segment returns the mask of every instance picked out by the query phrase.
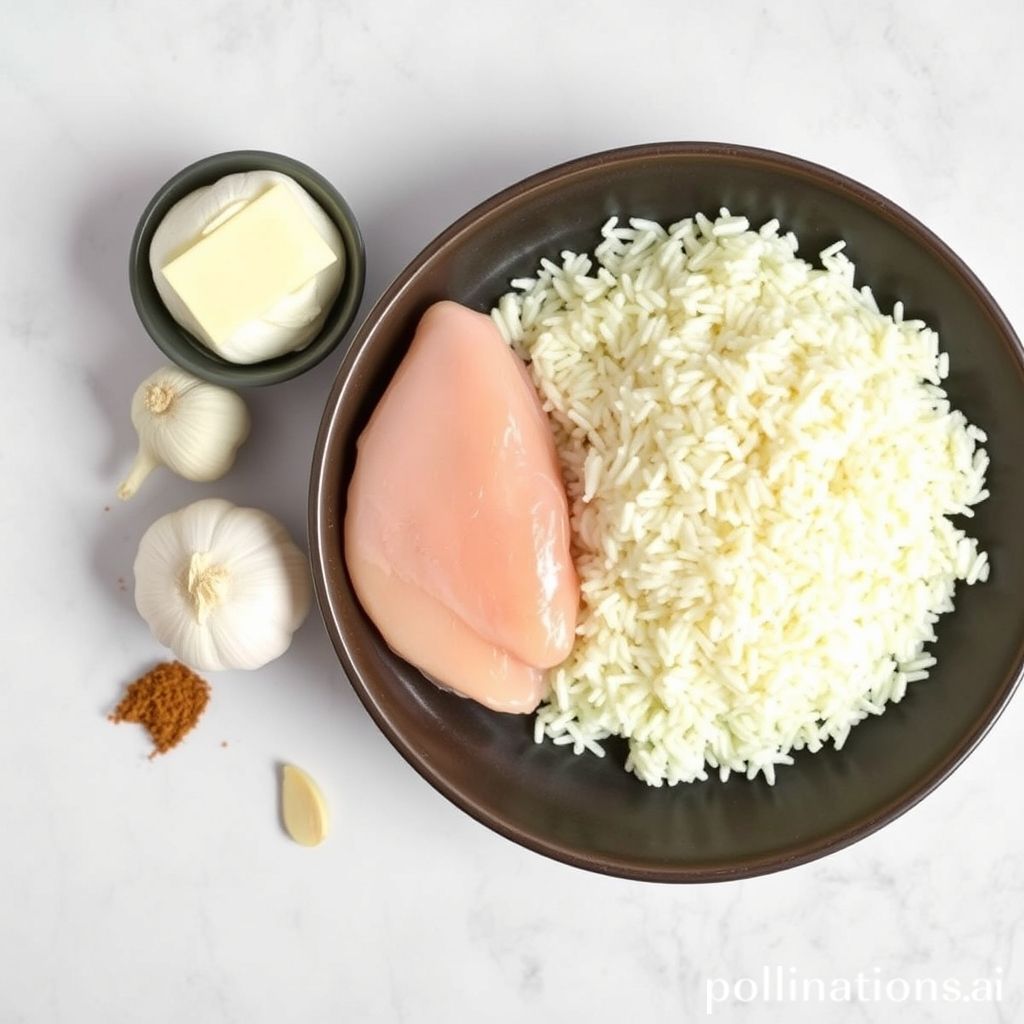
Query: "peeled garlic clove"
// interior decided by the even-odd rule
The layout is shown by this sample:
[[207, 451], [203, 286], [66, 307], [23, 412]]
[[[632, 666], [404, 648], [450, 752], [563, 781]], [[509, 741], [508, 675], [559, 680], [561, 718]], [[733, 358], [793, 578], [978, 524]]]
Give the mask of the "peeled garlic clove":
[[328, 833], [329, 821], [326, 803], [318, 786], [308, 774], [294, 765], [286, 764], [282, 770], [282, 815], [285, 828], [293, 840], [304, 846], [315, 846], [323, 842]]
[[162, 464], [184, 478], [196, 481], [217, 480], [229, 470], [250, 429], [250, 417], [245, 403], [235, 392], [199, 379], [176, 367], [166, 366], [149, 376], [137, 388], [132, 400], [131, 417], [139, 437], [139, 450], [128, 476], [118, 489], [118, 497], [124, 500], [131, 498], [151, 471]]

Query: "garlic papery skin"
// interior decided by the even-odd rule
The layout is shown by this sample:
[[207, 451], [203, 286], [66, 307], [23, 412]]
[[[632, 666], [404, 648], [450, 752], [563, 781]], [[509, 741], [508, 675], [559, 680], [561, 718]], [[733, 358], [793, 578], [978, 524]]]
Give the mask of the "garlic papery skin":
[[220, 479], [234, 463], [237, 451], [248, 435], [250, 428], [250, 417], [244, 401], [233, 391], [204, 381], [176, 367], [166, 366], [145, 379], [137, 389], [132, 399], [131, 417], [139, 438], [138, 454], [129, 474], [118, 490], [118, 497], [124, 500], [131, 498], [148, 475], [156, 466], [163, 465], [186, 479], [203, 482]]
[[224, 566], [211, 564], [211, 555], [207, 552], [194, 552], [190, 559], [186, 579], [186, 586], [197, 623], [201, 626], [206, 625], [212, 611], [226, 599], [226, 591], [229, 574]]
[[199, 671], [259, 668], [283, 654], [290, 646], [293, 634], [308, 614], [312, 594], [307, 559], [276, 518], [260, 510], [236, 506], [224, 499], [204, 499], [157, 519], [142, 537], [134, 565], [136, 607], [158, 642], [169, 648], [180, 661]]
[[[346, 271], [344, 241], [334, 221], [301, 184], [285, 174], [267, 169], [230, 174], [188, 194], [171, 207], [153, 234], [149, 252], [150, 271], [161, 300], [175, 321], [211, 350], [232, 363], [249, 365], [305, 348], [320, 331], [340, 291]], [[291, 293], [283, 296], [260, 317], [243, 325], [219, 343], [210, 336], [167, 280], [162, 268], [251, 202], [277, 184], [286, 185], [319, 235], [335, 254], [338, 260]]]

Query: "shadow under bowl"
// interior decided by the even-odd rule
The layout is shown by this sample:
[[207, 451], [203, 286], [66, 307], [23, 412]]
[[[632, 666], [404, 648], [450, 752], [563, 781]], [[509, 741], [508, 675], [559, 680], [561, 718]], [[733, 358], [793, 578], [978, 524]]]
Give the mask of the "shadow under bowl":
[[[362, 324], [338, 372], [316, 443], [310, 491], [309, 529], [315, 589], [330, 637], [356, 693], [390, 742], [424, 778], [467, 813], [511, 840], [568, 864], [612, 875], [665, 882], [713, 881], [751, 876], [807, 862], [863, 838], [913, 806], [957, 767], [991, 726], [1017, 685], [1024, 654], [1024, 473], [1024, 356], [1008, 321], [972, 272], [931, 231], [879, 194], [828, 169], [769, 151], [715, 144], [677, 143], [641, 146], [588, 156], [533, 176], [476, 207], [436, 239], [396, 279]], [[562, 250], [591, 251], [599, 239], [599, 226], [611, 215], [644, 217], [668, 223], [700, 211], [710, 215], [724, 205], [757, 225], [774, 217], [798, 235], [806, 259], [839, 238], [884, 310], [897, 301], [938, 330], [953, 367], [946, 385], [953, 404], [989, 434], [991, 498], [978, 507], [969, 529], [991, 556], [992, 572], [987, 584], [958, 590], [956, 610], [938, 623], [937, 664], [929, 680], [911, 686], [905, 700], [854, 728], [843, 750], [796, 753], [794, 766], [779, 768], [776, 786], [740, 778], [654, 790], [623, 771], [624, 744], [611, 741], [604, 759], [533, 741], [533, 717], [503, 716], [439, 689], [390, 651], [359, 605], [344, 567], [343, 544], [346, 490], [354, 465], [356, 440], [406, 350], [421, 314], [435, 300], [452, 299], [486, 312], [517, 276], [531, 276], [541, 256], [557, 261]]]
[[[228, 387], [262, 386], [287, 381], [316, 366], [338, 346], [355, 317], [362, 297], [365, 280], [365, 256], [363, 240], [355, 216], [343, 197], [322, 175], [301, 162], [276, 153], [248, 150], [221, 153], [202, 159], [178, 172], [157, 191], [140, 218], [131, 244], [129, 268], [130, 289], [137, 313], [152, 340], [174, 363], [201, 378]], [[341, 289], [320, 331], [305, 348], [250, 365], [226, 361], [177, 323], [164, 304], [154, 284], [149, 261], [150, 246], [155, 231], [172, 206], [192, 192], [230, 174], [267, 169], [287, 175], [303, 187], [335, 223], [343, 240], [345, 268]]]

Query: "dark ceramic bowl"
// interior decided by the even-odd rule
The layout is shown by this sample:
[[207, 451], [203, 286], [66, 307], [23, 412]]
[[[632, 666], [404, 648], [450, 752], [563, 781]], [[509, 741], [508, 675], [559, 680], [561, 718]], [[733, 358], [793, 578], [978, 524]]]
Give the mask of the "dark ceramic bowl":
[[[1020, 525], [1024, 506], [1024, 355], [1005, 317], [972, 272], [933, 234], [887, 199], [830, 170], [772, 152], [722, 145], [658, 144], [603, 153], [556, 167], [513, 186], [468, 213], [425, 249], [388, 289], [362, 325], [339, 371], [317, 440], [311, 485], [310, 528], [315, 585], [327, 627], [347, 676], [378, 727], [421, 775], [466, 812], [511, 840], [572, 865], [629, 878], [675, 882], [735, 879], [804, 863], [867, 836], [911, 807], [956, 768], [992, 725], [1017, 684], [1024, 654], [1024, 541]], [[936, 671], [901, 703], [854, 729], [844, 749], [798, 754], [794, 766], [780, 769], [776, 786], [741, 778], [653, 790], [624, 772], [621, 745], [600, 759], [532, 741], [532, 718], [496, 714], [438, 689], [389, 651], [357, 603], [343, 563], [342, 528], [356, 439], [409, 342], [418, 319], [430, 302], [447, 297], [484, 311], [507, 289], [509, 279], [531, 273], [541, 256], [592, 249], [606, 216], [625, 213], [670, 222], [700, 209], [710, 215], [723, 205], [760, 223], [775, 216], [800, 238], [802, 254], [812, 257], [832, 240], [845, 239], [862, 283], [870, 283], [884, 309], [902, 298], [909, 314], [937, 327], [953, 364], [948, 386], [953, 402], [989, 434], [991, 499], [981, 505], [970, 527], [992, 558], [992, 576], [987, 584], [958, 591], [957, 610], [940, 621]]]
[[[178, 365], [201, 378], [229, 387], [262, 386], [289, 380], [318, 364], [337, 347], [355, 317], [363, 292], [365, 277], [365, 258], [363, 242], [355, 216], [342, 196], [323, 176], [301, 162], [279, 154], [259, 151], [234, 151], [210, 156], [183, 169], [157, 191], [141, 216], [131, 244], [129, 274], [131, 292], [135, 307], [148, 334], [160, 349]], [[225, 175], [252, 170], [273, 170], [290, 176], [304, 188], [336, 224], [342, 236], [346, 265], [340, 292], [318, 334], [304, 349], [257, 363], [240, 365], [223, 359], [177, 323], [165, 307], [154, 284], [149, 263], [150, 244], [157, 227], [173, 205], [199, 187], [209, 185]]]

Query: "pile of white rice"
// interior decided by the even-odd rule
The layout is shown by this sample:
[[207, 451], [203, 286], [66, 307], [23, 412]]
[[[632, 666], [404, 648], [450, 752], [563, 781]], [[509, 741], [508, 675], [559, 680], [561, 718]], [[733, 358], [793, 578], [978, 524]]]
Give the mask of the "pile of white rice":
[[601, 739], [618, 734], [629, 741], [627, 768], [649, 784], [690, 782], [737, 772], [774, 781], [776, 765], [792, 763], [791, 751], [843, 745], [852, 726], [903, 697], [909, 683], [925, 679], [936, 660], [925, 651], [939, 614], [952, 610], [955, 582], [987, 579], [987, 555], [949, 519], [984, 499], [985, 435], [951, 407], [941, 383], [949, 368], [936, 333], [919, 321], [881, 314], [868, 288], [854, 288], [854, 267], [837, 243], [820, 254], [822, 270], [796, 257], [797, 240], [773, 221], [752, 232], [746, 219], [723, 211], [714, 223], [699, 213], [668, 228], [646, 220], [608, 221], [594, 257], [565, 252], [560, 266], [543, 259], [536, 278], [515, 281], [492, 314], [502, 333], [527, 361], [553, 424], [569, 497], [583, 608], [571, 657], [550, 673], [550, 694], [537, 713], [536, 736], [601, 755]]

